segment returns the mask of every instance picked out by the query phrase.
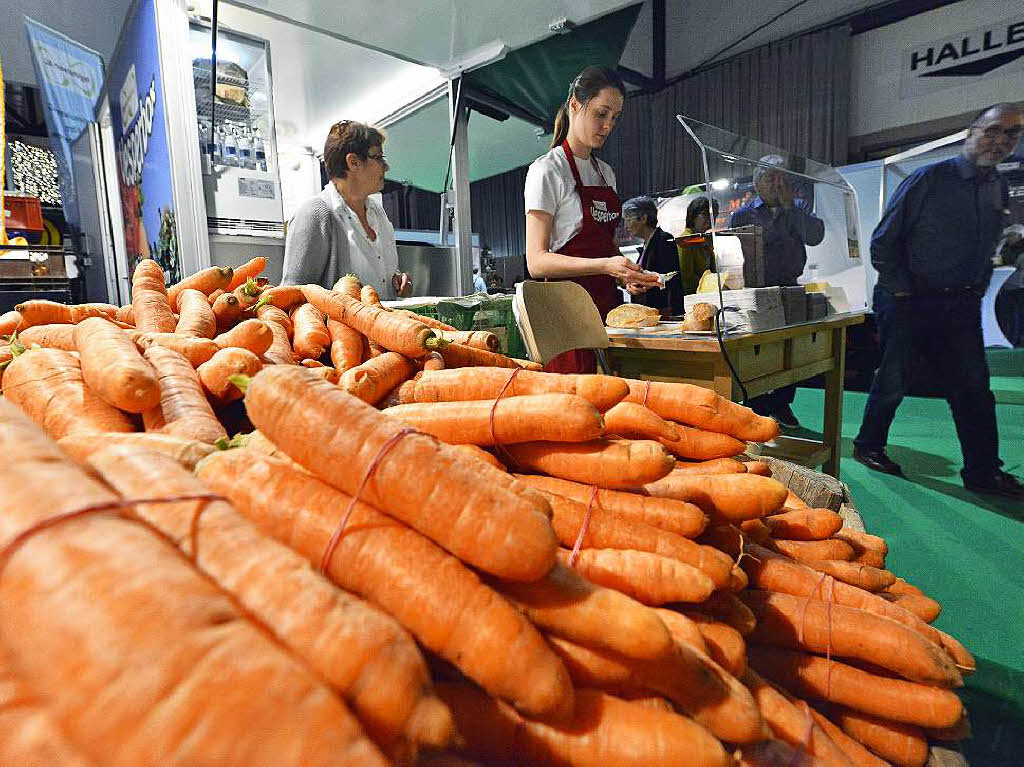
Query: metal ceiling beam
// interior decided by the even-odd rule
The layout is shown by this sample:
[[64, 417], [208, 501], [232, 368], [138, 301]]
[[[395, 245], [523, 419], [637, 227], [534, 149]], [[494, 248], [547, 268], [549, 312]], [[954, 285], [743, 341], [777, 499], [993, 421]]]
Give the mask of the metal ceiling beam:
[[653, 0], [652, 7], [652, 73], [655, 86], [659, 89], [665, 86], [666, 79], [666, 45], [667, 41], [666, 18], [666, 0]]
[[627, 67], [620, 65], [617, 69], [619, 74], [627, 84], [631, 84], [640, 88], [644, 91], [651, 91], [656, 90], [660, 87], [654, 79]]

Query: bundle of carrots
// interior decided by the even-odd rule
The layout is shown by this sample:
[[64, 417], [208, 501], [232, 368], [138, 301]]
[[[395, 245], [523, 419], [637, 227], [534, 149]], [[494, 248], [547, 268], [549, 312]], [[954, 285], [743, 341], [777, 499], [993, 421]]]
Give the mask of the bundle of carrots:
[[[15, 459], [0, 525], [0, 761], [110, 761], [251, 763], [752, 764], [809, 757], [833, 764], [923, 764], [929, 738], [961, 738], [965, 719], [953, 689], [974, 661], [957, 641], [930, 626], [939, 605], [885, 569], [885, 541], [846, 529], [833, 511], [808, 508], [760, 463], [742, 458], [748, 442], [774, 438], [777, 424], [700, 387], [590, 375], [557, 375], [500, 354], [497, 339], [382, 306], [375, 292], [349, 275], [334, 286], [268, 286], [259, 257], [237, 269], [209, 269], [167, 289], [154, 261], [137, 267], [130, 306], [64, 306], [31, 300], [1, 318], [0, 448]], [[127, 612], [147, 589], [159, 592], [158, 610]], [[187, 736], [181, 721], [211, 736]], [[26, 702], [12, 718], [3, 703]], [[285, 700], [289, 722], [273, 720]]]

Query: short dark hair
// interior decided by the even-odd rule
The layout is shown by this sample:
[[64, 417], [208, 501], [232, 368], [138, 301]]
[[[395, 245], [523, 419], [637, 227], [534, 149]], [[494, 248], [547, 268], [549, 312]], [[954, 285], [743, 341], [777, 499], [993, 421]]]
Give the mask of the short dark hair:
[[969, 124], [969, 127], [975, 127], [990, 111], [996, 111], [999, 113], [1011, 112], [1019, 114], [1024, 113], [1021, 107], [1015, 104], [1007, 102], [1000, 102], [988, 106], [976, 114]]
[[622, 213], [624, 217], [637, 218], [645, 218], [647, 224], [652, 227], [656, 227], [658, 223], [658, 210], [655, 202], [650, 196], [638, 196], [628, 200], [623, 204]]
[[[712, 219], [718, 215], [719, 207], [717, 200], [711, 200], [709, 203], [709, 198], [701, 196], [694, 199], [688, 204], [685, 223], [686, 228], [692, 230], [696, 217], [702, 213], [709, 213]], [[709, 212], [713, 209], [713, 215]]]
[[349, 152], [366, 159], [372, 147], [382, 147], [386, 137], [384, 133], [378, 128], [354, 121], [342, 120], [332, 126], [324, 145], [323, 160], [329, 178], [345, 178], [348, 171], [346, 158]]

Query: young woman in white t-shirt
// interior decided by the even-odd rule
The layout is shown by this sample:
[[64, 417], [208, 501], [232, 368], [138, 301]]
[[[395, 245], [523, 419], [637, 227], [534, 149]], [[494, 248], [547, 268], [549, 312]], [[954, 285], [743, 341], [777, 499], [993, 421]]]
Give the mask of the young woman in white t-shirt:
[[[566, 101], [558, 110], [551, 151], [534, 161], [528, 171], [525, 187], [527, 266], [533, 278], [571, 279], [584, 287], [592, 297], [602, 317], [622, 302], [616, 278], [638, 290], [657, 284], [657, 277], [648, 276], [633, 262], [619, 254], [614, 232], [621, 219], [621, 202], [615, 190], [615, 176], [610, 166], [594, 157], [593, 151], [603, 146], [623, 109], [625, 90], [622, 81], [612, 69], [591, 66], [585, 69], [572, 81]], [[559, 356], [545, 367], [556, 372], [593, 372], [596, 366], [592, 353], [576, 350]]]

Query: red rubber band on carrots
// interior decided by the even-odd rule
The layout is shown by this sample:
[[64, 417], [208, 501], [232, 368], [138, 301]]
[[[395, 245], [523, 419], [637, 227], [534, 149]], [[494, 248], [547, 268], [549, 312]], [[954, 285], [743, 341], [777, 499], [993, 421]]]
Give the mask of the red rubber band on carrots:
[[93, 514], [109, 512], [118, 512], [118, 516], [138, 522], [157, 532], [161, 537], [173, 543], [167, 535], [132, 511], [132, 507], [139, 504], [174, 503], [196, 500], [228, 500], [223, 496], [212, 493], [195, 493], [176, 496], [167, 496], [152, 498], [128, 499], [123, 498], [107, 502], [88, 505], [71, 511], [45, 518], [23, 530], [6, 543], [0, 551], [0, 573], [10, 558], [19, 548], [36, 534], [68, 522]]
[[495, 427], [495, 412], [499, 401], [505, 394], [518, 374], [520, 373], [523, 368], [517, 366], [510, 374], [508, 378], [496, 396], [492, 404], [489, 415], [489, 423], [490, 435], [496, 449], [501, 452], [507, 463], [513, 462], [512, 458], [504, 449], [501, 445], [496, 436]]
[[[803, 750], [806, 754], [810, 754], [811, 741], [813, 736], [814, 720], [811, 714], [810, 708], [806, 701], [801, 700], [800, 703], [803, 709], [807, 719], [807, 724], [803, 741]], [[794, 755], [793, 763], [795, 764], [799, 762], [799, 753]]]
[[804, 629], [806, 610], [815, 593], [820, 590], [827, 582], [828, 586], [827, 593], [823, 591], [822, 595], [827, 606], [826, 658], [828, 665], [826, 684], [826, 700], [830, 694], [832, 666], [831, 658], [832, 648], [831, 636], [832, 632], [832, 608], [834, 600], [834, 589], [835, 579], [830, 575], [823, 573], [815, 587], [805, 600], [801, 609], [798, 637], [798, 643], [804, 644]]
[[569, 562], [570, 568], [574, 567], [579, 555], [581, 547], [590, 523], [594, 502], [596, 498], [598, 490], [598, 486], [592, 486], [590, 496], [582, 524], [578, 535], [573, 547]]
[[420, 432], [410, 427], [403, 427], [383, 444], [371, 461], [356, 492], [353, 496], [344, 513], [322, 556], [319, 568], [320, 572], [326, 575], [333, 555], [346, 529], [349, 519], [367, 484], [389, 451], [406, 436]]
[[645, 386], [644, 396], [641, 405], [642, 407], [646, 407], [651, 387], [651, 381], [648, 380], [644, 382]]

